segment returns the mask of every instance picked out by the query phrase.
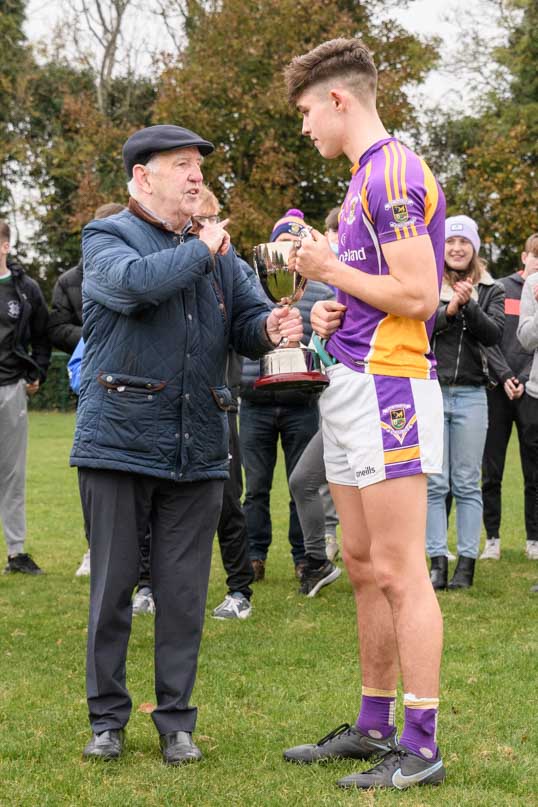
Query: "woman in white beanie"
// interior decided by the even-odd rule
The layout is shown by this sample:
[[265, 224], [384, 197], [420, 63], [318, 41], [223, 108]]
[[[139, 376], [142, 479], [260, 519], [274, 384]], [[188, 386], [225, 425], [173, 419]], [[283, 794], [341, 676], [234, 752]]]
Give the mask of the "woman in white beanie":
[[[447, 218], [445, 228], [445, 267], [432, 344], [437, 360], [437, 371], [443, 394], [444, 412], [444, 449], [443, 474], [429, 476], [428, 485], [427, 552], [431, 559], [431, 579], [435, 589], [469, 588], [473, 582], [475, 561], [478, 555], [482, 520], [482, 498], [480, 484], [481, 464], [487, 429], [487, 409], [486, 386], [488, 382], [487, 365], [484, 348], [500, 342], [504, 324], [504, 291], [491, 277], [479, 256], [480, 240], [476, 223], [469, 216], [460, 215]], [[456, 503], [457, 543], [458, 561], [453, 577], [448, 584], [448, 560], [446, 498], [450, 490]]]

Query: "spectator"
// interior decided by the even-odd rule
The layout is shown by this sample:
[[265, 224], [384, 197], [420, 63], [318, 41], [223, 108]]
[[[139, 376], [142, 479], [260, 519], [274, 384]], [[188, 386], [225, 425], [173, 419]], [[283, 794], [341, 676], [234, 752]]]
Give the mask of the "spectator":
[[[244, 361], [241, 383], [240, 438], [241, 453], [245, 471], [246, 491], [244, 507], [252, 563], [256, 581], [264, 579], [266, 559], [272, 539], [272, 529], [270, 509], [270, 495], [279, 439], [284, 453], [286, 475], [288, 480], [304, 450], [316, 432], [319, 424], [318, 395], [300, 390], [276, 391], [254, 388], [254, 383], [259, 374], [259, 362], [248, 360]], [[297, 578], [301, 579], [306, 563], [303, 536], [294, 500], [290, 496], [288, 537]], [[305, 228], [304, 215], [300, 210], [292, 209], [276, 222], [269, 241], [297, 239]], [[332, 297], [332, 292], [323, 284], [309, 281], [303, 296], [297, 306], [303, 318], [303, 327], [307, 343], [311, 335], [310, 310], [315, 301]]]
[[[213, 610], [212, 615], [218, 619], [246, 619], [251, 615], [252, 607], [250, 602], [252, 594], [251, 584], [254, 576], [249, 556], [245, 519], [241, 505], [242, 489], [242, 473], [237, 425], [238, 397], [242, 363], [240, 358], [231, 347], [228, 354], [227, 384], [232, 393], [232, 401], [228, 410], [228, 420], [230, 435], [230, 476], [224, 486], [222, 510], [217, 529], [222, 561], [227, 573], [228, 593], [223, 601]], [[142, 547], [141, 560], [141, 573], [138, 589], [133, 600], [133, 613], [153, 613], [154, 607], [151, 587], [149, 541]], [[194, 227], [219, 223], [220, 205], [217, 199], [207, 186], [203, 185], [200, 190], [197, 211], [193, 217]], [[251, 268], [244, 264], [250, 275], [254, 274]]]
[[[232, 397], [228, 413], [229, 435], [230, 475], [224, 486], [222, 509], [217, 528], [217, 534], [222, 561], [227, 574], [228, 593], [223, 601], [212, 612], [213, 617], [220, 619], [247, 619], [252, 612], [251, 599], [254, 574], [249, 555], [248, 537], [245, 517], [241, 503], [243, 488], [240, 448], [237, 419], [239, 393], [242, 367], [242, 358], [229, 346], [226, 378]], [[219, 223], [220, 205], [217, 198], [206, 186], [202, 186], [195, 222], [203, 226], [209, 223]], [[241, 263], [253, 286], [257, 285], [253, 270], [247, 264]]]
[[483, 460], [482, 479], [482, 489], [486, 543], [481, 559], [500, 559], [501, 490], [507, 449], [514, 422], [517, 429], [521, 463], [524, 481], [524, 504], [526, 535], [526, 556], [531, 559], [538, 560], [538, 523], [535, 518], [536, 482], [536, 457], [532, 455], [531, 444], [525, 436], [527, 428], [524, 416], [530, 412], [524, 400], [526, 396], [525, 387], [528, 380], [533, 354], [523, 349], [516, 335], [519, 322], [520, 303], [523, 286], [527, 278], [538, 271], [538, 232], [528, 237], [521, 258], [524, 269], [498, 281], [505, 290], [505, 327], [501, 344], [487, 349], [489, 369], [496, 386], [488, 390], [488, 429]]
[[[83, 267], [81, 258], [77, 265], [62, 273], [54, 285], [52, 296], [52, 304], [49, 317], [48, 335], [53, 348], [72, 355], [82, 335], [82, 291]], [[102, 219], [124, 210], [124, 205], [113, 203], [108, 203], [100, 206], [95, 210], [94, 219]]]
[[48, 313], [46, 304], [38, 284], [26, 275], [18, 263], [9, 259], [11, 232], [6, 221], [0, 219], [0, 480], [0, 515], [7, 547], [7, 563], [4, 569], [4, 574], [17, 572], [36, 575], [44, 572], [24, 549], [26, 534], [25, 496], [28, 423], [27, 416], [27, 396], [36, 394], [46, 377], [51, 352], [47, 334]]
[[341, 208], [339, 205], [330, 210], [325, 220], [325, 230], [324, 234], [327, 238], [333, 252], [337, 255], [339, 250], [338, 243], [338, 232], [339, 216]]
[[207, 592], [213, 537], [220, 514], [224, 482], [228, 475], [228, 431], [226, 411], [232, 400], [224, 381], [229, 344], [255, 358], [284, 338], [302, 338], [302, 327], [298, 313], [287, 309], [270, 311], [253, 292], [230, 246], [225, 224], [206, 224], [197, 238], [189, 232], [202, 181], [201, 162], [214, 146], [193, 132], [178, 126], [156, 125], [135, 132], [124, 144], [123, 153], [131, 197], [128, 210], [88, 225], [83, 232], [84, 283], [83, 296], [85, 355], [71, 464], [79, 467], [80, 487], [90, 525], [91, 578], [87, 660], [87, 691], [92, 737], [82, 753], [85, 758], [117, 759], [123, 751], [123, 731], [133, 706], [126, 685], [126, 657], [132, 616], [131, 596], [139, 575], [139, 540], [152, 521], [151, 571], [155, 608], [155, 683], [157, 706], [152, 714], [165, 764], [174, 765], [200, 760], [201, 753], [192, 739], [197, 710], [188, 704], [195, 679]]
[[[82, 289], [83, 269], [81, 257], [77, 265], [61, 274], [54, 286], [52, 296], [52, 304], [49, 316], [48, 336], [53, 348], [73, 355], [82, 336]], [[119, 212], [124, 209], [123, 205], [115, 203], [108, 203], [100, 206], [95, 210], [94, 219], [102, 219]], [[75, 574], [78, 577], [90, 575], [90, 552], [88, 548]], [[86, 519], [84, 516], [84, 526], [86, 539], [89, 545]]]
[[[525, 386], [525, 393], [521, 399], [520, 411], [525, 424], [522, 437], [526, 444], [530, 457], [530, 463], [533, 470], [533, 480], [535, 494], [533, 520], [538, 525], [538, 272], [533, 272], [526, 280], [522, 292], [519, 325], [517, 331], [517, 337], [526, 351], [533, 352], [533, 358], [529, 378]], [[538, 261], [538, 240], [527, 241], [527, 252], [531, 252], [534, 260]], [[534, 541], [527, 547], [527, 557], [534, 560], [538, 559], [538, 543]]]
[[[321, 588], [337, 579], [341, 571], [333, 565], [339, 551], [336, 535], [338, 520], [327, 482], [323, 454], [323, 444], [322, 431], [320, 427], [305, 449], [290, 477], [289, 483], [303, 533], [307, 565], [302, 577], [300, 592], [310, 597], [316, 596]], [[333, 252], [338, 255], [338, 215], [341, 208], [335, 207], [329, 213], [325, 221], [325, 234]]]
[[443, 396], [444, 430], [443, 473], [428, 478], [428, 505], [426, 547], [431, 560], [431, 578], [434, 589], [447, 589], [448, 563], [446, 497], [450, 488], [456, 505], [458, 561], [448, 589], [469, 588], [473, 583], [475, 563], [479, 549], [482, 514], [482, 499], [480, 487], [480, 471], [487, 429], [487, 360], [483, 348], [498, 344], [502, 338], [504, 319], [504, 291], [486, 271], [484, 262], [479, 258], [480, 239], [475, 221], [467, 216], [459, 215], [447, 219], [445, 226], [445, 265], [439, 305], [434, 328], [432, 345], [437, 361], [437, 370]]

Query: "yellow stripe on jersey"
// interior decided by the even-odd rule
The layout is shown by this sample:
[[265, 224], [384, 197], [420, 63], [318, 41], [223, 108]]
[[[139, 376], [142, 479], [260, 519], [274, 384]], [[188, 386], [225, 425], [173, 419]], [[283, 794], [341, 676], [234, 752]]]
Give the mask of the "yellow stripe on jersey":
[[370, 211], [368, 203], [367, 194], [367, 186], [368, 180], [370, 176], [372, 168], [372, 164], [371, 159], [366, 166], [365, 173], [365, 177], [363, 185], [361, 191], [361, 199], [362, 207], [367, 216], [371, 223], [373, 223], [373, 218]]
[[[389, 204], [393, 202], [393, 198], [391, 186], [390, 181], [390, 165], [391, 161], [389, 148], [385, 145], [383, 146], [383, 150], [385, 157], [385, 169], [384, 174], [386, 189], [387, 197]], [[401, 240], [401, 234], [398, 228], [395, 228], [395, 232], [397, 240]]]
[[394, 191], [394, 199], [396, 200], [401, 198], [401, 194], [399, 189], [398, 176], [398, 154], [395, 147], [395, 144], [392, 140], [389, 145], [393, 155], [393, 170], [392, 175]]
[[398, 375], [429, 379], [431, 363], [426, 355], [430, 349], [425, 322], [388, 314], [380, 321], [374, 333], [371, 344], [371, 348], [366, 359], [366, 371], [373, 374], [397, 376]]
[[426, 189], [425, 204], [425, 211], [424, 220], [426, 225], [429, 224], [437, 208], [439, 196], [438, 186], [431, 171], [423, 159], [419, 157], [424, 175], [424, 184]]
[[[407, 198], [406, 176], [406, 164], [407, 160], [405, 150], [399, 142], [396, 144], [401, 156], [401, 178], [402, 198], [405, 199]], [[413, 224], [410, 225], [411, 233], [413, 236], [417, 236], [416, 226]], [[405, 237], [409, 237], [407, 227], [405, 227], [404, 230]]]
[[420, 459], [420, 445], [412, 446], [411, 447], [384, 451], [384, 464], [387, 465], [410, 461], [416, 459]]

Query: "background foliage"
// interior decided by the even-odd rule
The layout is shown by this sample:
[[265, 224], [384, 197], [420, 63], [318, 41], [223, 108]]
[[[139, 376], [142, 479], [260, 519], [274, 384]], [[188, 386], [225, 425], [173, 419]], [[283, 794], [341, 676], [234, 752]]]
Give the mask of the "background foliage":
[[[393, 11], [403, 3], [391, 0], [317, 2], [300, 0], [148, 0], [143, 9], [132, 0], [68, 0], [73, 12], [43, 47], [35, 48], [23, 36], [26, 0], [0, 0], [0, 215], [10, 215], [16, 198], [24, 197], [22, 215], [35, 231], [19, 240], [16, 251], [49, 293], [58, 273], [78, 261], [81, 228], [100, 203], [126, 200], [125, 178], [120, 157], [122, 142], [138, 127], [169, 120], [189, 126], [215, 142], [218, 150], [205, 165], [206, 177], [232, 218], [231, 233], [241, 251], [267, 237], [273, 222], [289, 207], [302, 207], [309, 221], [319, 226], [328, 210], [343, 198], [349, 174], [345, 161], [324, 162], [300, 132], [300, 117], [286, 104], [281, 69], [296, 55], [325, 39], [344, 34], [361, 36], [374, 52], [380, 73], [379, 106], [386, 126], [425, 154], [444, 183], [450, 212], [468, 212], [478, 220], [487, 254], [498, 275], [514, 271], [524, 238], [538, 227], [537, 135], [538, 81], [535, 62], [538, 55], [538, 8], [534, 0], [481, 0], [480, 14], [498, 13], [502, 38], [489, 49], [480, 34], [480, 17], [466, 18], [457, 73], [461, 81], [483, 81], [473, 113], [461, 114], [456, 85], [454, 99], [426, 116], [412, 103], [412, 94], [439, 60], [440, 41], [419, 39], [393, 20]], [[133, 47], [124, 19], [129, 7], [138, 15], [138, 27], [151, 23], [150, 13], [157, 13], [166, 21], [175, 45], [172, 53], [154, 53], [151, 69], [137, 72], [129, 56]], [[87, 41], [79, 33], [84, 20], [89, 27]]]

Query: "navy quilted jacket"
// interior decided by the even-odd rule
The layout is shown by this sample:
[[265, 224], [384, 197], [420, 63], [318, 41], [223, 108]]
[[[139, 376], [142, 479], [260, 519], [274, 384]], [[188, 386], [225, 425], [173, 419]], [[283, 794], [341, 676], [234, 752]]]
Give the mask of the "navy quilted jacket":
[[228, 478], [228, 431], [226, 410], [232, 398], [224, 382], [229, 343], [239, 353], [255, 358], [273, 347], [266, 337], [264, 323], [270, 309], [252, 288], [234, 252], [213, 261], [207, 247], [194, 236], [174, 235], [151, 225], [126, 210], [114, 216], [89, 223], [83, 234], [83, 336], [86, 343], [71, 465], [125, 471], [183, 481]]

